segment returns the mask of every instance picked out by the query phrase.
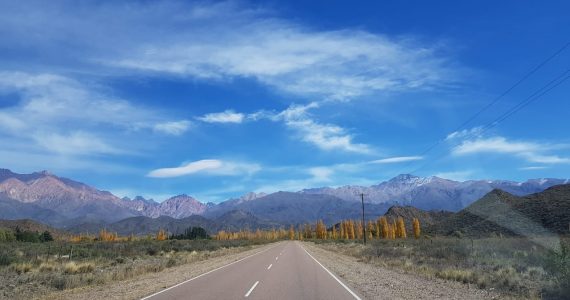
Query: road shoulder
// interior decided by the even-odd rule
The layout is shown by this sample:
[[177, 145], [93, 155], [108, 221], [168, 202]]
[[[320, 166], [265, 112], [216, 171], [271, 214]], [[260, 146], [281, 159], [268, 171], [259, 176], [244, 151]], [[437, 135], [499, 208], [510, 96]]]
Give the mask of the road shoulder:
[[303, 242], [304, 248], [329, 270], [339, 277], [351, 288], [355, 290], [366, 299], [483, 299], [490, 299], [498, 297], [486, 291], [463, 284], [457, 282], [447, 281], [435, 278], [426, 278], [421, 276], [384, 268], [380, 266], [359, 262], [356, 258], [326, 250], [310, 242]]

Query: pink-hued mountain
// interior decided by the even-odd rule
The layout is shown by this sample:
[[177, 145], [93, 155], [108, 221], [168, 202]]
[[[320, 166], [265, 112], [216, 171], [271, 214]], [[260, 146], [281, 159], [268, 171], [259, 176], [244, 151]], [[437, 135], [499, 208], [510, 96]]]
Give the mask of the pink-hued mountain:
[[187, 195], [176, 196], [159, 203], [139, 197], [132, 200], [126, 198], [122, 199], [106, 191], [101, 191], [79, 182], [56, 176], [46, 171], [29, 174], [18, 174], [6, 169], [0, 169], [0, 209], [0, 219], [8, 219], [29, 218], [60, 226], [70, 224], [93, 222], [113, 222], [135, 216], [146, 216], [155, 218], [161, 216], [168, 216], [176, 218], [182, 218], [197, 214], [202, 214], [206, 208], [206, 205]]
[[[40, 208], [46, 222], [53, 224], [58, 223], [61, 218], [73, 222], [101, 221], [110, 222], [138, 215], [137, 213], [124, 206], [122, 200], [109, 192], [101, 191], [84, 184], [68, 179], [58, 177], [45, 171], [28, 174], [17, 174], [5, 169], [0, 169], [0, 194], [4, 203], [8, 201], [17, 202], [21, 207], [20, 211], [35, 211], [31, 208]], [[16, 212], [16, 216], [4, 215], [0, 217], [13, 219], [18, 217]], [[51, 210], [53, 216], [48, 215]], [[29, 218], [35, 218], [32, 214]], [[56, 219], [55, 223], [51, 218]]]
[[207, 207], [207, 205], [202, 203], [190, 196], [183, 194], [181, 195], [175, 196], [168, 199], [161, 203], [158, 203], [153, 200], [147, 200], [142, 197], [138, 196], [131, 200], [127, 198], [123, 198], [124, 204], [128, 207], [139, 212], [141, 215], [153, 218], [156, 218], [160, 216], [167, 216], [175, 218], [184, 218], [193, 215], [199, 215], [203, 214]]

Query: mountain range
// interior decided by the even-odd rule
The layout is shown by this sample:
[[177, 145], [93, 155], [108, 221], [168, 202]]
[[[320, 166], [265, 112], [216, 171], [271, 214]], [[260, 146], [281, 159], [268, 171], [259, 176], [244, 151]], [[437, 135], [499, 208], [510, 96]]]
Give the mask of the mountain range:
[[133, 199], [118, 197], [107, 191], [102, 191], [79, 182], [57, 176], [45, 171], [28, 174], [18, 174], [6, 169], [0, 169], [0, 219], [33, 219], [56, 227], [71, 228], [78, 225], [83, 228], [106, 226], [128, 220], [135, 223], [139, 220], [145, 220], [160, 219], [160, 224], [169, 223], [174, 224], [182, 220], [189, 224], [204, 222], [217, 222], [223, 225], [207, 224], [208, 228], [224, 229], [239, 228], [238, 224], [254, 227], [265, 227], [310, 222], [320, 219], [329, 224], [348, 218], [358, 218], [361, 212], [360, 193], [365, 195], [367, 218], [375, 218], [385, 213], [392, 205], [408, 205], [425, 210], [436, 210], [459, 211], [494, 189], [499, 189], [517, 196], [522, 196], [542, 191], [554, 185], [569, 183], [567, 179], [535, 179], [520, 183], [500, 180], [454, 181], [433, 176], [424, 178], [410, 175], [400, 175], [389, 180], [372, 186], [345, 186], [336, 188], [328, 187], [308, 189], [297, 192], [278, 192], [270, 194], [249, 193], [239, 198], [231, 199], [217, 204], [211, 203], [203, 203], [188, 195], [178, 195], [160, 202], [138, 196]]

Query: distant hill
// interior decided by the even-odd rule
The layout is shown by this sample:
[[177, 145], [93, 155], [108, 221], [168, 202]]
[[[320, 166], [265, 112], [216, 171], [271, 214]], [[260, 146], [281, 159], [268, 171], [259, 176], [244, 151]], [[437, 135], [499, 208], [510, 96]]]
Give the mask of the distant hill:
[[[231, 210], [239, 210], [248, 212], [262, 219], [269, 220], [285, 225], [312, 222], [321, 219], [327, 224], [331, 224], [340, 220], [350, 218], [352, 219], [361, 217], [361, 204], [357, 202], [346, 201], [336, 197], [328, 195], [285, 192], [277, 192], [266, 196], [247, 201], [238, 202], [233, 205], [223, 205], [215, 206], [205, 212], [204, 216], [212, 218], [215, 218]], [[366, 204], [367, 216], [371, 218], [375, 218], [385, 213], [392, 204], [387, 204]]]
[[120, 235], [137, 235], [156, 234], [160, 229], [164, 229], [171, 233], [183, 233], [186, 228], [194, 226], [198, 226], [204, 228], [212, 234], [216, 227], [214, 222], [201, 216], [196, 215], [180, 219], [176, 219], [168, 216], [163, 216], [156, 218], [141, 216], [124, 219], [115, 223], [107, 224], [88, 223], [77, 225], [70, 229], [70, 231], [77, 234], [82, 233], [97, 234], [102, 228], [112, 232], [116, 232]]
[[491, 234], [500, 234], [510, 236], [524, 236], [558, 234], [569, 234], [570, 218], [570, 184], [551, 187], [542, 192], [537, 193], [522, 197], [519, 197], [498, 189], [492, 191], [479, 200], [440, 223], [435, 224], [427, 230], [438, 234], [449, 234], [458, 233], [470, 236], [483, 236]]
[[32, 220], [26, 219], [21, 219], [19, 220], [0, 220], [0, 228], [8, 229], [14, 231], [18, 228], [23, 231], [28, 231], [41, 233], [47, 231], [51, 233], [54, 238], [58, 238], [70, 236], [68, 232], [58, 229], [52, 227]]
[[403, 218], [408, 227], [407, 229], [411, 230], [411, 225], [414, 218], [416, 218], [419, 220], [422, 227], [432, 226], [435, 224], [446, 221], [446, 220], [454, 215], [454, 212], [444, 211], [427, 211], [423, 210], [410, 206], [391, 206], [388, 210], [384, 216], [388, 218], [388, 220], [395, 220], [399, 217]]
[[238, 231], [242, 229], [248, 229], [253, 231], [257, 229], [263, 229], [278, 228], [284, 225], [277, 222], [266, 220], [260, 219], [253, 214], [252, 213], [240, 210], [232, 210], [214, 219], [216, 226], [217, 231], [219, 230], [234, 231]]
[[248, 229], [252, 230], [261, 229], [279, 228], [281, 225], [275, 222], [261, 220], [252, 214], [247, 212], [237, 210], [233, 210], [222, 215], [215, 219], [208, 219], [202, 216], [195, 215], [178, 219], [166, 216], [155, 218], [141, 216], [129, 218], [111, 224], [91, 223], [79, 224], [69, 230], [77, 234], [82, 233], [97, 234], [102, 228], [123, 235], [138, 235], [155, 234], [161, 229], [167, 230], [170, 233], [179, 234], [189, 227], [202, 227], [210, 234], [214, 234], [220, 230], [237, 231], [243, 229]]

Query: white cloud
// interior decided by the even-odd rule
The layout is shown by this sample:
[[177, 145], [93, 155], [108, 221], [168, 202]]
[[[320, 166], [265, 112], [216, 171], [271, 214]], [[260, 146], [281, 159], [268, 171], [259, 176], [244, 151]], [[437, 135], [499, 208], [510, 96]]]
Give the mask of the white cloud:
[[239, 113], [229, 110], [219, 113], [211, 113], [199, 118], [201, 121], [212, 123], [240, 123], [244, 121], [256, 121], [266, 119], [276, 122], [282, 122], [289, 128], [295, 131], [297, 135], [301, 140], [314, 145], [324, 150], [339, 150], [360, 153], [371, 153], [370, 146], [363, 144], [353, 143], [353, 136], [345, 129], [337, 125], [320, 123], [312, 119], [308, 112], [311, 109], [318, 108], [319, 104], [314, 102], [304, 105], [292, 105], [280, 112], [260, 111], [249, 114]]
[[456, 139], [462, 139], [473, 138], [481, 136], [483, 132], [483, 128], [479, 126], [480, 127], [476, 127], [469, 129], [465, 129], [460, 131], [456, 131], [451, 133], [447, 136], [445, 140], [448, 141]]
[[168, 168], [164, 168], [153, 170], [146, 175], [149, 177], [163, 178], [176, 177], [200, 173], [212, 175], [234, 176], [241, 175], [250, 175], [259, 171], [262, 168], [257, 164], [237, 162], [225, 161], [214, 159], [205, 159], [184, 164], [178, 167]]
[[187, 120], [184, 120], [180, 121], [172, 121], [168, 122], [158, 123], [154, 125], [154, 131], [161, 132], [166, 134], [175, 135], [180, 135], [187, 131], [191, 125], [191, 122]]
[[472, 179], [471, 176], [473, 175], [473, 171], [453, 171], [449, 172], [441, 172], [434, 175], [434, 176], [442, 178], [447, 179], [458, 181], [466, 181]]
[[[18, 140], [28, 140], [31, 144], [52, 152], [70, 155], [95, 154], [117, 154], [131, 152], [121, 150], [119, 144], [125, 144], [123, 133], [144, 130], [152, 130], [166, 134], [178, 135], [184, 132], [190, 124], [189, 120], [171, 121], [165, 113], [133, 104], [127, 101], [109, 95], [104, 88], [92, 83], [85, 83], [60, 75], [0, 71], [0, 92], [17, 94], [20, 100], [16, 103], [0, 109], [0, 134], [4, 134]], [[26, 151], [34, 148], [27, 145]]]
[[296, 131], [302, 140], [312, 144], [324, 150], [340, 150], [359, 153], [369, 153], [372, 151], [368, 145], [356, 143], [353, 143], [353, 136], [343, 128], [339, 126], [331, 124], [324, 124], [313, 120], [309, 115], [307, 111], [311, 109], [319, 106], [314, 102], [307, 105], [293, 105], [273, 117], [274, 120], [282, 120], [286, 126]]
[[520, 170], [541, 170], [549, 168], [545, 166], [530, 166], [528, 167], [522, 167], [518, 169]]
[[198, 118], [200, 120], [204, 122], [211, 123], [241, 123], [244, 119], [244, 114], [240, 113], [237, 113], [231, 110], [226, 110], [226, 111], [218, 113], [210, 113]]
[[543, 153], [560, 147], [560, 145], [555, 145], [543, 144], [532, 142], [514, 141], [510, 141], [503, 137], [497, 136], [498, 137], [482, 138], [477, 138], [473, 140], [466, 140], [452, 149], [452, 154], [457, 155], [464, 155], [480, 153], [489, 153], [512, 154], [522, 158], [532, 163], [556, 164], [565, 163], [563, 164], [570, 163], [570, 158], [560, 157], [556, 155], [547, 154]]
[[396, 163], [421, 160], [424, 158], [420, 156], [402, 156], [400, 157], [393, 157], [387, 158], [371, 161], [368, 163], [377, 164], [381, 164]]
[[33, 136], [37, 143], [50, 151], [62, 154], [117, 154], [123, 152], [106, 143], [99, 138], [91, 134], [79, 131], [66, 135], [62, 135], [55, 133], [41, 133]]
[[312, 176], [311, 182], [326, 182], [331, 181], [331, 177], [334, 173], [335, 172], [333, 168], [325, 167], [313, 167], [308, 170], [308, 171]]
[[525, 153], [539, 151], [541, 150], [541, 146], [537, 144], [524, 142], [514, 142], [508, 141], [503, 137], [493, 137], [491, 138], [482, 138], [464, 141], [453, 149], [453, 154], [459, 155], [485, 152], [500, 153]]
[[[296, 22], [279, 18], [276, 11], [246, 7], [235, 2], [199, 3], [154, 1], [127, 5], [111, 2], [105, 4], [73, 3], [76, 8], [72, 14], [65, 5], [39, 3], [35, 5], [14, 3], [5, 6], [0, 15], [0, 27], [9, 34], [6, 39], [10, 45], [22, 45], [51, 50], [44, 53], [48, 58], [55, 53], [57, 61], [68, 59], [73, 62], [80, 61], [87, 64], [92, 73], [102, 68], [107, 72], [167, 73], [179, 76], [205, 79], [228, 80], [236, 78], [250, 78], [280, 91], [305, 96], [314, 96], [332, 99], [348, 99], [371, 93], [412, 89], [428, 89], [448, 84], [457, 78], [457, 73], [450, 67], [441, 43], [422, 43], [412, 37], [400, 38], [353, 29], [319, 30]], [[61, 58], [61, 52], [54, 49], [70, 54]], [[78, 38], [89, 35], [90, 39]]]

